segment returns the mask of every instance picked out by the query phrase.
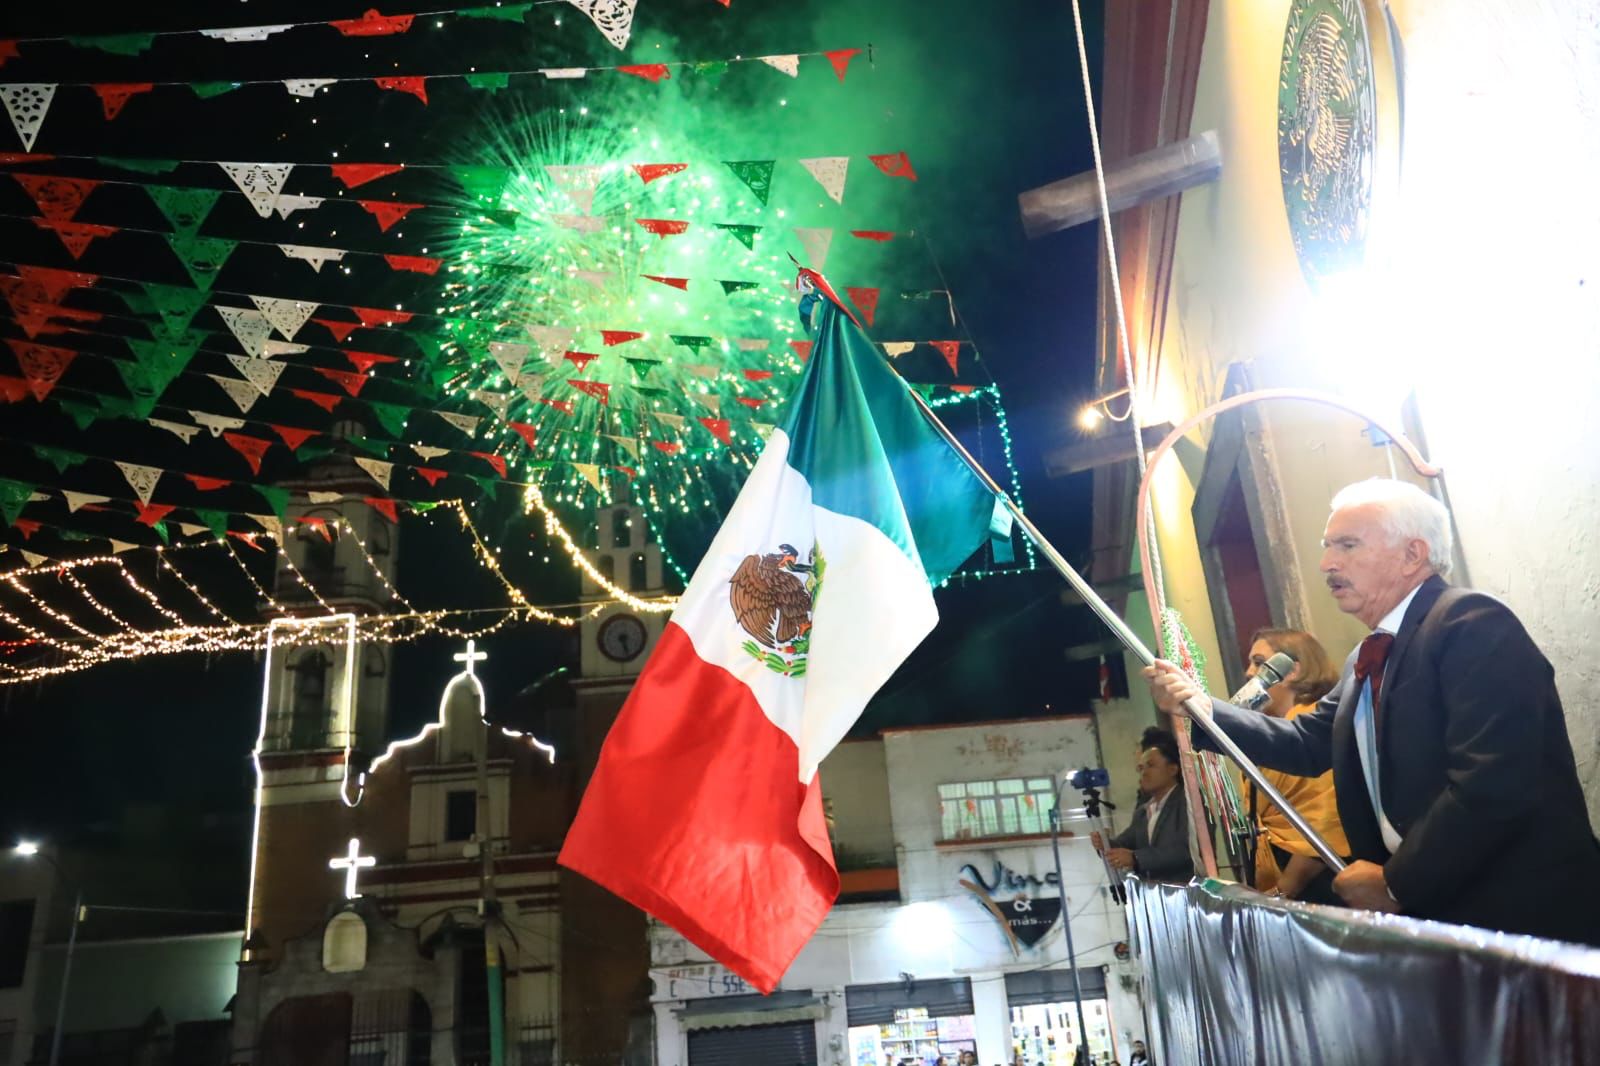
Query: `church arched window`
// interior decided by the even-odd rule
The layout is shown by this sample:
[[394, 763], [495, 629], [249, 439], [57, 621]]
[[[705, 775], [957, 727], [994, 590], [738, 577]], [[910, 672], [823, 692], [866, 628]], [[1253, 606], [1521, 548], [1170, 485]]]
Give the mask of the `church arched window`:
[[302, 653], [291, 667], [293, 674], [288, 734], [290, 746], [294, 748], [321, 747], [325, 738], [328, 704], [327, 700], [329, 661], [324, 652], [313, 650]]
[[637, 591], [649, 588], [649, 577], [647, 560], [644, 552], [636, 552], [631, 555], [629, 562], [629, 582], [628, 586], [631, 591]]
[[609, 553], [599, 553], [593, 560], [596, 570], [608, 581], [615, 582], [616, 578], [614, 556]]
[[612, 512], [611, 519], [612, 526], [611, 533], [611, 546], [616, 547], [630, 547], [632, 543], [631, 514], [624, 508], [618, 508]]

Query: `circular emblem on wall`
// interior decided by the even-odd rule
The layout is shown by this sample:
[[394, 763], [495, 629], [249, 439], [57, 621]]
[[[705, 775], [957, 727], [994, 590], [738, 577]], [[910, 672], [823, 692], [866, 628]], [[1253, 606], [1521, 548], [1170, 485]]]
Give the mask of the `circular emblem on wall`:
[[1382, 131], [1378, 81], [1392, 84], [1387, 24], [1380, 21], [1379, 57], [1387, 69], [1375, 72], [1373, 44], [1361, 0], [1292, 0], [1285, 32], [1278, 90], [1278, 141], [1281, 181], [1290, 231], [1303, 274], [1311, 284], [1363, 263], [1371, 228]]

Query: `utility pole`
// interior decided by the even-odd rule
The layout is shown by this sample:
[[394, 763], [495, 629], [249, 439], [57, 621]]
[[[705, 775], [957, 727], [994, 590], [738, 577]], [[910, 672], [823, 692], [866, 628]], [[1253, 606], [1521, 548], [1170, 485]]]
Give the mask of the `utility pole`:
[[479, 712], [480, 726], [476, 748], [477, 762], [476, 831], [480, 863], [480, 908], [484, 941], [490, 1049], [490, 1066], [504, 1066], [505, 1056], [504, 1011], [504, 991], [497, 940], [494, 934], [500, 911], [494, 881], [488, 766], [489, 725], [487, 721], [482, 688], [475, 675], [475, 664], [486, 659], [487, 654], [476, 650], [475, 641], [469, 639], [465, 652], [454, 655], [454, 660], [465, 664], [465, 672], [473, 686]]

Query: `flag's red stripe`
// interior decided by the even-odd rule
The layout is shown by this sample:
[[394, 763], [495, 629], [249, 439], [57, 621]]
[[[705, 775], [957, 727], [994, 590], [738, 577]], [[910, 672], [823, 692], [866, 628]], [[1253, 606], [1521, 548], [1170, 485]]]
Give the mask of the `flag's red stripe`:
[[838, 881], [825, 828], [819, 780], [803, 786], [798, 780], [798, 751], [793, 741], [767, 719], [750, 690], [725, 669], [702, 661], [682, 628], [670, 623], [611, 731], [558, 861], [661, 919], [763, 991], [770, 991], [824, 918], [837, 895]]

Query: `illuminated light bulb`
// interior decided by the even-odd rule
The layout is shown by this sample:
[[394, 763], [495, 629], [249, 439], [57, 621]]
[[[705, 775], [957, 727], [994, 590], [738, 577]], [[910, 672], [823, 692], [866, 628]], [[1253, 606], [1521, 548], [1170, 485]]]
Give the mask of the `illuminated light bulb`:
[[1085, 406], [1079, 411], [1076, 421], [1080, 429], [1086, 432], [1091, 432], [1097, 429], [1104, 420], [1104, 416], [1097, 405], [1091, 404]]

